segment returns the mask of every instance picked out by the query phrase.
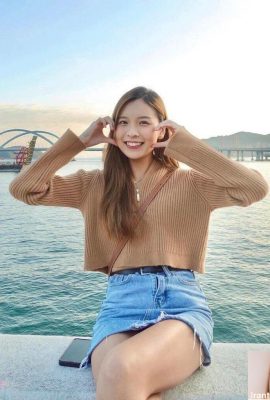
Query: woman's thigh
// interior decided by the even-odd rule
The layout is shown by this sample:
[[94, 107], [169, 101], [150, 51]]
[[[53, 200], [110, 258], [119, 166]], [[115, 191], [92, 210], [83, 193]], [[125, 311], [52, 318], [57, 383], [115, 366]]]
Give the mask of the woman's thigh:
[[96, 385], [97, 384], [99, 372], [104, 359], [109, 353], [112, 348], [131, 337], [138, 333], [140, 331], [126, 331], [128, 332], [124, 332], [111, 335], [102, 340], [96, 347], [93, 351], [91, 356], [91, 360], [92, 372]]

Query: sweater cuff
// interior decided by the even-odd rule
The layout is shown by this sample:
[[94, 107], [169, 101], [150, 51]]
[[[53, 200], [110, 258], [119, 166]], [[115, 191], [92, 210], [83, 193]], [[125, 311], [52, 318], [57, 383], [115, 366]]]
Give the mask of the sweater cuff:
[[67, 150], [69, 147], [73, 154], [76, 154], [85, 149], [86, 147], [85, 145], [79, 138], [72, 130], [68, 128], [64, 134], [49, 148], [49, 151], [54, 153], [57, 154]]
[[181, 131], [182, 132], [177, 132], [173, 135], [171, 136], [167, 145], [167, 146], [164, 151], [164, 155], [177, 159], [177, 155], [179, 158], [179, 155], [183, 155], [185, 159], [188, 158], [193, 149], [199, 144], [201, 143], [201, 140], [196, 137], [190, 133], [189, 132]]
[[85, 149], [86, 147], [83, 143], [73, 131], [68, 128], [65, 133], [46, 151], [30, 164], [23, 166], [21, 170], [15, 179], [20, 178], [24, 175], [30, 171], [30, 172], [38, 166], [40, 168], [46, 168], [46, 173], [52, 173], [52, 171], [56, 171], [68, 162], [77, 154]]

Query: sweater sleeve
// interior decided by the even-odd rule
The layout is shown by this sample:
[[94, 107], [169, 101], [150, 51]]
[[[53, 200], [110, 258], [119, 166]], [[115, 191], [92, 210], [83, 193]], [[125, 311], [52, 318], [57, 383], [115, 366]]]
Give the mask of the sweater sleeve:
[[267, 182], [260, 172], [255, 169], [251, 169], [244, 166], [236, 161], [230, 159], [187, 131], [182, 132], [177, 132], [170, 138], [167, 146], [165, 149], [164, 154], [183, 162], [190, 167], [190, 176], [194, 186], [198, 193], [208, 205], [211, 210], [223, 207], [236, 206], [240, 206], [245, 207], [264, 198], [269, 193], [269, 186]]
[[12, 180], [9, 186], [9, 191], [13, 197], [29, 205], [37, 205], [58, 206], [80, 208], [84, 197], [91, 181], [99, 170], [87, 171], [81, 169], [74, 173], [64, 176], [55, 175], [55, 172], [70, 161], [78, 153], [86, 148], [83, 142], [69, 128], [50, 148], [31, 164], [23, 167], [19, 174]]

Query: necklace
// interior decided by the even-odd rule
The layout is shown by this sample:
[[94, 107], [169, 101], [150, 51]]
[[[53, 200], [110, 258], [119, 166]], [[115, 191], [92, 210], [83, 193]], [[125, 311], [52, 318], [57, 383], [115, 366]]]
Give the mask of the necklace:
[[152, 160], [152, 161], [145, 172], [143, 176], [138, 180], [137, 181], [133, 180], [135, 187], [136, 193], [136, 198], [139, 203], [140, 200], [140, 194], [138, 186], [137, 188], [136, 185], [143, 179], [147, 172], [150, 168], [154, 160]]
[[[136, 192], [136, 196], [138, 203], [140, 201], [140, 197], [139, 188], [138, 188], [135, 186], [135, 188]], [[142, 178], [138, 181], [134, 181], [134, 184], [136, 185], [139, 181], [140, 182], [143, 178]]]

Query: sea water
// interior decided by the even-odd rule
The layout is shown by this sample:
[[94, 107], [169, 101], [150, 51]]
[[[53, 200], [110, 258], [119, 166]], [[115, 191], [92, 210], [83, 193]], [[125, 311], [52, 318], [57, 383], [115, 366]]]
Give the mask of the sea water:
[[[91, 331], [104, 296], [107, 283], [106, 275], [95, 272], [83, 271], [84, 237], [84, 229], [83, 218], [79, 210], [70, 208], [27, 205], [13, 198], [8, 189], [10, 181], [17, 175], [13, 172], [1, 172], [0, 178], [0, 333], [19, 334], [91, 336]], [[197, 274], [213, 314], [214, 324], [214, 342], [270, 343], [269, 287], [270, 269], [270, 197], [269, 193], [263, 200], [248, 207], [232, 207], [215, 210], [211, 216], [210, 222], [205, 274]], [[57, 170], [58, 175], [67, 175], [81, 168], [89, 170], [103, 167], [100, 159], [78, 159]], [[270, 161], [240, 161], [242, 165], [259, 170], [270, 184]]]

